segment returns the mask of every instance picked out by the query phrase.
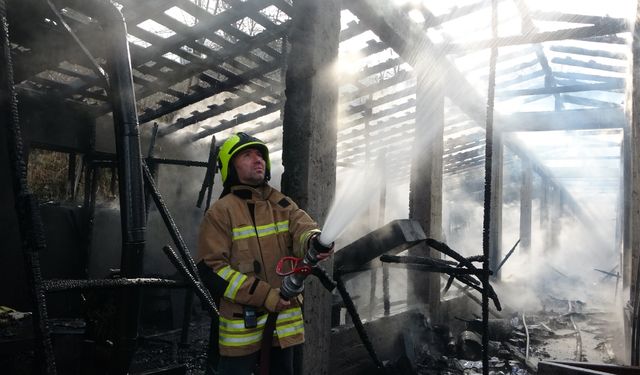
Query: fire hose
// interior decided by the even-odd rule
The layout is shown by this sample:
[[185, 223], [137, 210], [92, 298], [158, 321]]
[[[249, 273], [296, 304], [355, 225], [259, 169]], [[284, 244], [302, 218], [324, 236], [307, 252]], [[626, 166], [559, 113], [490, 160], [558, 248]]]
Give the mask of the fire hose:
[[280, 293], [281, 297], [286, 300], [290, 300], [302, 292], [304, 288], [304, 281], [308, 275], [312, 274], [318, 278], [326, 289], [331, 292], [337, 287], [340, 294], [351, 317], [357, 332], [366, 349], [373, 361], [379, 369], [385, 369], [384, 364], [380, 361], [366, 332], [355, 306], [340, 277], [337, 277], [337, 282], [332, 279], [322, 267], [318, 266], [318, 262], [331, 252], [333, 248], [333, 244], [327, 245], [320, 242], [318, 234], [310, 239], [310, 245], [309, 249], [305, 254], [304, 258], [290, 257], [283, 257], [277, 264], [276, 271], [279, 275], [284, 276]]

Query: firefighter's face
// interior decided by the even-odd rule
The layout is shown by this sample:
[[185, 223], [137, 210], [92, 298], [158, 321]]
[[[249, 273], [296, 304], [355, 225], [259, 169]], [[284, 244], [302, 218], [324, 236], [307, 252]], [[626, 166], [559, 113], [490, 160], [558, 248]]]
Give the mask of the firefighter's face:
[[261, 152], [258, 149], [250, 148], [239, 152], [234, 156], [232, 161], [237, 173], [239, 181], [243, 184], [250, 185], [260, 185], [264, 180], [266, 163]]

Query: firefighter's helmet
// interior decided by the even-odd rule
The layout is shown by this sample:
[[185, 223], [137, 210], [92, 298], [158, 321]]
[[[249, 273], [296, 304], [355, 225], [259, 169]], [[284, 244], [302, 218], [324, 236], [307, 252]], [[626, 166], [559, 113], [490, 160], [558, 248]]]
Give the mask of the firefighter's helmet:
[[242, 132], [239, 132], [229, 137], [221, 146], [218, 153], [218, 165], [223, 185], [227, 186], [230, 183], [237, 178], [236, 172], [231, 161], [234, 155], [243, 150], [249, 148], [256, 148], [261, 152], [266, 164], [265, 177], [265, 181], [270, 180], [270, 172], [271, 166], [268, 148], [264, 142], [259, 139]]

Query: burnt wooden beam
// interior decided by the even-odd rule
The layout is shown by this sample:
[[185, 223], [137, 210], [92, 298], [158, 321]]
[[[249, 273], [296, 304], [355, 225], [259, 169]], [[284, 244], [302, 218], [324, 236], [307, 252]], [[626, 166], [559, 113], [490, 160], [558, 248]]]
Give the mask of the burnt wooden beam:
[[[283, 144], [282, 161], [284, 168], [281, 189], [322, 226], [327, 216], [336, 182], [336, 160], [337, 114], [339, 95], [334, 72], [330, 68], [338, 58], [341, 2], [337, 0], [298, 0], [293, 3], [292, 27], [289, 40], [291, 44], [286, 73], [286, 98], [283, 115]], [[296, 372], [312, 375], [328, 374], [330, 360], [331, 296], [316, 278], [308, 278], [305, 287], [305, 344], [302, 348], [302, 360]], [[323, 263], [328, 272], [332, 274], [333, 262], [331, 258]]]
[[573, 85], [527, 89], [511, 90], [501, 90], [496, 92], [496, 98], [511, 98], [519, 96], [552, 94], [559, 93], [593, 91], [605, 91], [622, 90], [625, 88], [625, 84], [616, 83], [596, 83], [592, 84]]
[[600, 108], [596, 109], [582, 109], [558, 111], [536, 112], [522, 112], [509, 115], [505, 117], [505, 121], [497, 124], [500, 130], [504, 132], [521, 131], [540, 131], [563, 130], [600, 129], [604, 129], [623, 128], [626, 123], [626, 117], [622, 108]]
[[[398, 68], [404, 62], [398, 58], [391, 58], [387, 60], [372, 66], [368, 66], [360, 70], [352, 75], [346, 75], [344, 81], [340, 81], [341, 85], [350, 84], [354, 84], [359, 83], [360, 80], [367, 78], [372, 75], [383, 72], [383, 71], [394, 68]], [[382, 50], [387, 48], [385, 44]]]
[[602, 24], [606, 24], [611, 22], [622, 23], [626, 23], [626, 20], [619, 18], [614, 18], [606, 16], [595, 16], [571, 13], [551, 12], [535, 11], [531, 13], [532, 18], [537, 20], [562, 22], [571, 23], [577, 23], [597, 25]]
[[281, 109], [281, 103], [276, 103], [274, 104], [268, 105], [263, 108], [253, 112], [236, 116], [233, 120], [220, 120], [219, 124], [208, 129], [199, 132], [190, 138], [194, 141], [215, 134], [221, 131], [233, 128], [237, 126], [260, 118], [267, 115], [275, 112]]
[[500, 47], [538, 43], [559, 40], [587, 38], [597, 36], [601, 36], [621, 33], [630, 31], [629, 25], [622, 20], [610, 19], [597, 25], [553, 31], [535, 33], [528, 35], [522, 35], [506, 37], [500, 37], [495, 40], [486, 40], [470, 43], [450, 44], [439, 46], [448, 54], [475, 51], [489, 48], [493, 45]]
[[609, 102], [601, 100], [586, 98], [573, 95], [564, 94], [563, 97], [565, 102], [580, 105], [593, 107], [600, 108], [621, 108], [623, 104], [617, 103]]
[[407, 111], [415, 107], [416, 105], [416, 100], [413, 98], [408, 98], [406, 101], [400, 104], [394, 105], [386, 109], [377, 112], [371, 115], [367, 115], [362, 118], [353, 120], [346, 122], [341, 122], [341, 127], [350, 128], [365, 121], [376, 121], [388, 116], [394, 115], [400, 112]]
[[[372, 137], [372, 141], [384, 140], [388, 134], [393, 134], [394, 130], [392, 127], [399, 124], [407, 123], [402, 126], [402, 130], [406, 127], [415, 128], [415, 113], [408, 113], [401, 116], [394, 116], [376, 125], [376, 129], [379, 125], [379, 133]], [[364, 136], [365, 131], [361, 129], [352, 131], [349, 135], [342, 135], [339, 139], [339, 147], [347, 147], [352, 144], [356, 144], [360, 142], [353, 139]]]
[[601, 36], [597, 36], [585, 38], [578, 38], [578, 40], [588, 41], [589, 42], [609, 44], [627, 45], [628, 43], [627, 39], [623, 37], [621, 37], [617, 35], [605, 35]]
[[419, 29], [403, 14], [390, 3], [378, 3], [372, 0], [348, 0], [343, 5], [352, 12], [397, 53], [411, 66], [415, 66], [418, 61], [431, 62], [433, 71], [445, 75], [448, 82], [448, 87], [455, 88], [455, 91], [448, 91], [447, 95], [452, 101], [472, 118], [477, 119], [483, 119], [485, 114], [484, 100], [477, 98], [475, 90], [455, 66], [451, 64], [444, 54], [442, 49], [432, 43], [423, 30]]
[[341, 100], [352, 101], [361, 98], [397, 84], [408, 81], [414, 78], [412, 73], [407, 71], [402, 70], [396, 74], [392, 77], [383, 80], [376, 83], [365, 86], [354, 92], [351, 92], [341, 95]]
[[[221, 105], [211, 105], [207, 111], [194, 111], [190, 117], [180, 118], [170, 125], [163, 127], [159, 133], [160, 136], [166, 136], [186, 127], [208, 119], [212, 117], [217, 116], [251, 102], [257, 102], [258, 99], [266, 95], [272, 95], [269, 91], [265, 90], [252, 93], [252, 94], [245, 93], [241, 94], [238, 98], [225, 100]], [[205, 130], [202, 134], [198, 133], [198, 137], [193, 139], [196, 140], [207, 136], [224, 129], [216, 130], [212, 133]], [[273, 103], [266, 102], [263, 105], [267, 107], [272, 107]], [[240, 90], [232, 92], [235, 94], [239, 94]], [[235, 118], [239, 120], [242, 115]], [[235, 121], [227, 121], [230, 123]], [[211, 128], [216, 128], [215, 126]]]
[[496, 89], [505, 89], [511, 86], [532, 80], [533, 79], [544, 76], [546, 79], [547, 73], [542, 69], [530, 73], [519, 75], [516, 77], [508, 80], [504, 80], [500, 81], [496, 84]]
[[625, 85], [625, 79], [620, 77], [606, 76], [573, 72], [555, 72], [555, 76], [558, 78], [568, 79], [578, 81], [602, 82], [603, 83], [614, 83], [618, 85]]
[[349, 22], [346, 29], [340, 31], [340, 42], [350, 39], [365, 32], [369, 30], [366, 25], [361, 22], [353, 20]]
[[570, 54], [574, 54], [586, 56], [601, 57], [619, 60], [627, 60], [627, 56], [625, 53], [617, 52], [602, 50], [595, 50], [591, 49], [568, 46], [555, 46], [553, 45], [548, 48], [552, 51], [557, 52], [561, 52]]
[[[534, 47], [537, 58], [545, 74], [545, 87], [554, 87], [558, 85], [554, 76], [548, 60], [541, 45], [535, 43]], [[522, 34], [526, 35], [539, 32], [534, 23], [530, 13], [530, 11], [524, 0], [516, 0], [516, 5], [518, 8], [521, 15], [522, 23]], [[554, 94], [555, 102], [555, 110], [563, 110], [563, 100], [561, 94]]]
[[[386, 95], [374, 100], [364, 102], [360, 104], [355, 105], [342, 102], [341, 107], [345, 108], [344, 111], [345, 114], [350, 115], [365, 111], [368, 108], [374, 108], [402, 98], [410, 96], [415, 95], [415, 85], [412, 85], [394, 92], [390, 94]], [[344, 130], [348, 130], [341, 128], [339, 133]]]
[[582, 67], [591, 69], [608, 71], [612, 72], [621, 73], [626, 73], [626, 66], [604, 64], [593, 61], [594, 60], [585, 61], [568, 57], [565, 58], [553, 58], [552, 61], [553, 63], [565, 65]]
[[[463, 6], [455, 6], [447, 13], [436, 17], [424, 26], [428, 28], [437, 26], [442, 24], [471, 14], [488, 7], [492, 4], [492, 3], [482, 0], [475, 3]], [[499, 0], [500, 2], [504, 0]]]
[[[277, 39], [283, 35], [276, 36], [266, 35], [259, 35], [254, 38], [247, 38], [246, 40], [240, 41], [236, 44], [234, 49], [227, 49], [221, 50], [221, 53], [217, 54], [212, 51], [205, 60], [197, 62], [193, 62], [184, 66], [175, 67], [174, 71], [169, 74], [165, 73], [158, 76], [156, 81], [152, 82], [137, 93], [137, 97], [140, 99], [168, 88], [176, 83], [208, 69], [212, 66], [218, 66], [239, 56], [256, 47], [260, 46], [268, 41]], [[260, 66], [272, 66], [275, 61], [281, 61], [279, 58]], [[284, 33], [285, 29], [284, 27], [280, 29]]]
[[229, 91], [246, 81], [256, 78], [280, 68], [280, 61], [276, 61], [275, 63], [258, 67], [242, 74], [239, 79], [231, 79], [222, 82], [217, 86], [212, 86], [209, 88], [200, 90], [193, 94], [187, 96], [183, 99], [154, 110], [145, 111], [145, 113], [140, 116], [140, 123], [148, 122], [159, 117], [187, 106], [206, 98], [224, 91]]
[[[188, 42], [205, 36], [209, 33], [219, 29], [240, 19], [244, 18], [244, 14], [252, 11], [262, 9], [263, 6], [267, 6], [269, 2], [263, 1], [252, 1], [250, 2], [243, 2], [223, 11], [216, 15], [206, 19], [202, 18], [200, 22], [190, 28], [190, 32], [183, 34], [177, 33], [167, 38], [161, 43], [155, 44], [143, 50], [136, 56], [132, 56], [132, 60], [137, 61], [150, 61], [168, 52], [172, 52]], [[197, 8], [205, 12], [203, 9], [194, 4], [191, 9], [188, 1], [183, 1], [180, 7], [189, 13]]]

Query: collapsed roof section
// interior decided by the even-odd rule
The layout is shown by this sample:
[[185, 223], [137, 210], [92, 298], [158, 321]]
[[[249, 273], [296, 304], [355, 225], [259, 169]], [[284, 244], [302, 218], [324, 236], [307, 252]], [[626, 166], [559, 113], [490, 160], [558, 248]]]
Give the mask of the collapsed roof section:
[[[454, 3], [352, 0], [344, 2], [340, 60], [341, 116], [338, 143], [338, 165], [356, 166], [383, 154], [402, 168], [395, 169], [390, 179], [408, 180], [411, 142], [415, 121], [415, 64], [428, 58], [432, 74], [446, 75], [445, 143], [444, 172], [457, 173], [484, 165], [484, 125], [490, 39], [490, 1], [462, 1]], [[191, 142], [214, 135], [243, 130], [272, 141], [275, 153], [281, 148], [279, 133], [261, 134], [280, 127], [284, 93], [283, 77], [288, 31], [294, 9], [288, 0], [182, 0], [140, 1], [123, 0], [118, 2], [127, 23], [140, 123], [163, 119], [158, 135], [165, 136], [188, 129]], [[603, 16], [591, 5], [581, 4], [577, 10], [553, 11], [559, 5], [519, 0], [499, 2], [500, 38], [495, 42], [501, 47], [497, 67], [496, 102], [496, 126], [507, 131], [621, 128], [625, 123], [622, 107], [627, 61], [629, 26], [621, 16]], [[104, 62], [104, 38], [95, 20], [82, 13], [83, 2], [67, 0], [13, 2], [10, 11], [16, 83], [23, 97], [53, 96], [64, 99], [65, 107], [98, 117], [110, 112], [101, 66]], [[567, 122], [568, 117], [585, 120]]]

